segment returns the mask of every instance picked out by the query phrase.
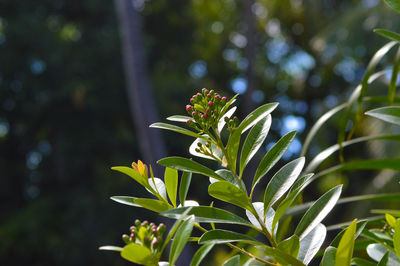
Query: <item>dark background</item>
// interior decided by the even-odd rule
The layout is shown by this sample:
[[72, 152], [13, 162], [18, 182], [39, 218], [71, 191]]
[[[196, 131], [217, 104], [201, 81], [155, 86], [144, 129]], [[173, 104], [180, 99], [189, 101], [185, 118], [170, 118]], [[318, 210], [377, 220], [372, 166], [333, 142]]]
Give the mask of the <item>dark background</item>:
[[[116, 11], [116, 1], [18, 0], [0, 0], [0, 265], [129, 265], [115, 253], [98, 251], [98, 247], [105, 244], [122, 245], [120, 235], [126, 232], [136, 218], [159, 219], [154, 213], [113, 203], [108, 197], [115, 195], [146, 196], [146, 192], [128, 177], [111, 171], [110, 166], [127, 165], [139, 159], [153, 161], [160, 158], [144, 158], [139, 130], [147, 130], [148, 123], [134, 117], [135, 104], [128, 92], [137, 88], [126, 83], [128, 70], [124, 67], [124, 59], [130, 58], [122, 47], [120, 29], [125, 21]], [[285, 155], [282, 163], [299, 155], [306, 133], [321, 114], [348, 98], [349, 93], [360, 81], [370, 58], [387, 41], [371, 31], [376, 27], [396, 31], [400, 21], [394, 12], [378, 0], [348, 1], [323, 0], [259, 1], [214, 0], [200, 1], [134, 0], [135, 16], [143, 24], [138, 26], [142, 50], [135, 50], [145, 58], [143, 66], [147, 73], [139, 78], [149, 81], [150, 97], [141, 97], [141, 110], [150, 110], [157, 115], [150, 119], [164, 121], [168, 115], [185, 114], [185, 106], [191, 96], [203, 87], [212, 88], [229, 97], [239, 92], [238, 115], [242, 118], [252, 109], [263, 103], [277, 101], [281, 104], [274, 113], [272, 129], [265, 145], [266, 149], [281, 136], [291, 130], [298, 130], [298, 136]], [[169, 155], [189, 156], [190, 138], [163, 131], [161, 145], [149, 151], [163, 150]], [[336, 143], [336, 119], [329, 126], [323, 129], [309, 150], [308, 161], [323, 148]], [[189, 198], [208, 204], [204, 176], [194, 176]], [[372, 178], [354, 178], [345, 191], [346, 196], [374, 189]], [[337, 182], [336, 177], [327, 177], [306, 194], [312, 200]], [[330, 221], [337, 223], [354, 218], [347, 208]], [[385, 94], [389, 76], [375, 83], [373, 90]], [[347, 156], [376, 156], [367, 147], [353, 151]], [[378, 68], [385, 68], [393, 62], [392, 52]], [[336, 157], [325, 165], [337, 162]], [[370, 132], [361, 130], [358, 135]], [[349, 183], [345, 175], [342, 181]]]

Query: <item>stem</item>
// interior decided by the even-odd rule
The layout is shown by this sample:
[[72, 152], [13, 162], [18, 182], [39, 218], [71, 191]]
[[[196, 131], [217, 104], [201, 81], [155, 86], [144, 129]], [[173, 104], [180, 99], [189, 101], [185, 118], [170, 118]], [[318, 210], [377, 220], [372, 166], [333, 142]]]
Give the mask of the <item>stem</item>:
[[258, 214], [253, 205], [251, 205], [252, 207], [252, 211], [251, 211], [253, 215], [254, 215], [261, 226], [262, 230], [264, 234], [267, 238], [272, 246], [275, 247], [277, 246], [277, 244], [276, 242], [268, 231], [264, 223]]
[[[273, 265], [277, 266], [278, 264], [273, 263], [256, 256], [253, 254], [247, 251], [242, 248], [240, 248], [230, 243], [226, 243], [226, 245], [232, 248], [237, 250], [237, 251], [250, 257], [255, 259], [256, 260], [269, 265]], [[208, 230], [204, 228], [197, 223], [195, 223], [194, 226], [200, 230], [206, 233]]]

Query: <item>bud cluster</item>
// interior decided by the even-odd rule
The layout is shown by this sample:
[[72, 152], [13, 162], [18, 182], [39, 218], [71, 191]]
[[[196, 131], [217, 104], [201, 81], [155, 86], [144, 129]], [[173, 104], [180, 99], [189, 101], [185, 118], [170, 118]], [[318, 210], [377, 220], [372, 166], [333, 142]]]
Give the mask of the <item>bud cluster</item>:
[[237, 127], [239, 120], [237, 116], [234, 117], [230, 119], [229, 117], [224, 117], [224, 120], [228, 128], [228, 130], [233, 130]]
[[130, 227], [130, 234], [122, 234], [122, 240], [127, 244], [134, 243], [139, 244], [146, 247], [150, 249], [154, 254], [160, 251], [163, 243], [163, 234], [165, 233], [166, 227], [162, 222], [158, 226], [153, 223], [146, 221], [141, 222], [141, 221], [137, 219], [134, 225]]
[[190, 100], [190, 104], [186, 105], [186, 110], [190, 116], [191, 115], [193, 119], [189, 119], [187, 122], [187, 125], [199, 131], [207, 131], [211, 127], [217, 127], [221, 112], [227, 101], [227, 97], [222, 97], [217, 93], [213, 91], [215, 90], [210, 90], [203, 88], [202, 93], [198, 93], [192, 96]]

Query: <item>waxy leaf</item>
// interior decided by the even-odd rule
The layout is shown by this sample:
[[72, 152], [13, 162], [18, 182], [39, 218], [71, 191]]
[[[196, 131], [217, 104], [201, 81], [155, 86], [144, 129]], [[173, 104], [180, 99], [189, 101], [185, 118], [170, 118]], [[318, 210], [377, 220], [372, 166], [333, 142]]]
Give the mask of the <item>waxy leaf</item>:
[[252, 187], [253, 189], [258, 182], [259, 182], [262, 177], [266, 175], [271, 168], [276, 164], [283, 155], [293, 140], [296, 133], [296, 131], [291, 131], [293, 132], [290, 132], [284, 136], [269, 150], [260, 163], [257, 169], [253, 180]]
[[212, 230], [207, 232], [202, 235], [199, 241], [200, 244], [211, 243], [219, 244], [224, 243], [238, 242], [242, 242], [249, 243], [253, 245], [266, 245], [249, 236], [242, 234], [230, 231], [218, 229], [216, 230]]
[[240, 266], [240, 255], [235, 255], [237, 256], [234, 256], [225, 261], [223, 265], [221, 266]]
[[388, 224], [393, 228], [397, 227], [396, 226], [396, 218], [393, 216], [387, 213], [386, 215], [385, 213], [385, 218]]
[[362, 266], [376, 266], [376, 263], [373, 263], [367, 260], [360, 258], [355, 257], [355, 258], [352, 259], [352, 265], [355, 264], [353, 265]]
[[119, 203], [127, 205], [136, 207], [140, 207], [139, 205], [134, 202], [134, 201], [136, 198], [135, 197], [125, 196], [112, 196], [110, 199]]
[[271, 206], [288, 191], [295, 181], [301, 172], [303, 168], [305, 161], [304, 157], [302, 157], [297, 159], [290, 162], [281, 168], [271, 179], [266, 188], [264, 198], [264, 208], [267, 209]]
[[[360, 221], [357, 223], [357, 227], [355, 235], [355, 239], [357, 239], [357, 238], [363, 231], [368, 222], [369, 221]], [[339, 243], [343, 236], [346, 230], [344, 228], [340, 233], [336, 235], [336, 237], [332, 241], [330, 245], [330, 246], [337, 247], [338, 247]], [[351, 224], [350, 222], [349, 225]]]
[[179, 189], [179, 195], [180, 203], [183, 207], [186, 200], [186, 198], [189, 188], [191, 182], [192, 174], [191, 172], [183, 172], [181, 178]]
[[400, 12], [400, 1], [398, 0], [384, 0], [386, 4], [390, 6], [393, 9], [398, 12]]
[[[151, 188], [159, 195], [166, 200], [167, 200], [167, 194], [166, 187], [163, 181], [159, 178], [149, 178], [148, 182]], [[151, 193], [153, 192], [149, 189], [146, 189]]]
[[217, 130], [219, 132], [221, 132], [223, 129], [226, 123], [225, 121], [225, 117], [226, 117], [230, 118], [233, 114], [236, 111], [237, 107], [232, 107], [231, 109], [224, 114], [221, 118], [218, 123]]
[[302, 262], [283, 252], [278, 249], [267, 246], [265, 247], [263, 247], [262, 251], [268, 256], [272, 258], [277, 262], [283, 265], [301, 266], [305, 266], [304, 265]]
[[170, 121], [178, 122], [182, 122], [185, 123], [189, 120], [193, 120], [193, 118], [188, 116], [180, 115], [175, 115], [165, 118]]
[[336, 253], [335, 262], [335, 266], [350, 265], [353, 253], [354, 247], [355, 238], [357, 226], [357, 220], [356, 218], [346, 230], [343, 235], [339, 243]]
[[124, 249], [122, 247], [112, 246], [102, 246], [98, 248], [100, 249], [98, 250], [104, 250], [113, 251], [120, 252]]
[[377, 265], [378, 266], [389, 266], [388, 262], [389, 258], [389, 252], [390, 251], [386, 252], [384, 256], [382, 258]]
[[118, 166], [110, 168], [113, 170], [118, 171], [125, 174], [129, 176], [144, 187], [148, 187], [148, 181], [146, 177], [141, 176], [138, 172], [133, 169], [129, 167], [119, 166]]
[[247, 196], [247, 194], [236, 186], [226, 181], [218, 181], [220, 182], [211, 183], [208, 189], [208, 193], [213, 197], [218, 199], [238, 206], [248, 210], [251, 210], [252, 208], [251, 204]]
[[394, 229], [393, 240], [394, 248], [398, 257], [400, 258], [400, 219], [397, 219], [396, 222]]
[[374, 32], [378, 33], [378, 34], [383, 36], [393, 41], [395, 41], [400, 42], [400, 35], [394, 32], [388, 30], [382, 29], [374, 29]]
[[400, 106], [386, 106], [388, 107], [383, 107], [371, 110], [365, 113], [365, 114], [393, 124], [400, 125]]
[[125, 259], [134, 263], [145, 265], [154, 266], [158, 264], [158, 261], [154, 254], [146, 247], [143, 246], [135, 243], [131, 243], [131, 244], [126, 245], [121, 252], [121, 256]]
[[289, 238], [284, 240], [277, 245], [277, 248], [282, 251], [290, 255], [295, 258], [297, 258], [299, 253], [300, 245], [300, 241], [298, 236], [296, 235], [294, 235]]
[[165, 202], [160, 200], [144, 198], [136, 198], [134, 201], [134, 203], [141, 206], [142, 207], [158, 213], [160, 213], [168, 210], [172, 208], [172, 206]]
[[[204, 145], [208, 144], [206, 140], [197, 138], [191, 145], [189, 148], [189, 153], [198, 157], [207, 158], [205, 159], [217, 160], [211, 156], [207, 155], [206, 155], [195, 150], [199, 148], [198, 146], [198, 142]], [[213, 155], [221, 161], [222, 161], [223, 155], [223, 154], [222, 150], [213, 143], [211, 143], [211, 151]], [[207, 138], [208, 138], [208, 135], [204, 134], [203, 136]], [[210, 150], [208, 147], [207, 150]]]
[[300, 236], [300, 240], [306, 235], [326, 217], [335, 205], [340, 196], [342, 188], [342, 184], [333, 188], [320, 197], [307, 211], [300, 221], [297, 227], [296, 226], [295, 234]]
[[[273, 230], [272, 229], [272, 221], [275, 215], [275, 211], [271, 208], [268, 209], [267, 213], [264, 213], [264, 203], [262, 202], [254, 202], [252, 204], [257, 214], [267, 229], [267, 230], [271, 235]], [[262, 230], [262, 226], [260, 224], [258, 220], [250, 211], [246, 210], [246, 214], [250, 222], [256, 227], [261, 230]]]
[[181, 157], [169, 157], [161, 159], [156, 163], [158, 163], [163, 166], [168, 167], [182, 171], [187, 171], [200, 174], [220, 180], [223, 180], [223, 178], [210, 169], [200, 164], [189, 159], [188, 159]]
[[193, 257], [191, 262], [190, 266], [199, 266], [202, 261], [205, 257], [211, 250], [214, 246], [216, 244], [212, 243], [208, 243], [203, 245], [196, 251], [196, 252]]
[[[236, 215], [222, 209], [217, 208], [213, 207], [203, 206], [197, 207], [190, 207], [192, 209], [186, 214], [191, 215], [195, 215], [195, 222], [202, 223], [202, 222], [207, 223], [219, 223], [238, 224], [253, 227], [251, 223], [244, 219]], [[176, 219], [180, 217], [189, 207], [182, 207], [180, 208], [174, 209], [161, 213], [161, 215], [169, 218]]]
[[367, 253], [371, 258], [377, 262], [379, 262], [388, 251], [389, 253], [389, 257], [388, 261], [389, 265], [400, 265], [400, 259], [394, 253], [390, 251], [385, 247], [380, 244], [371, 244], [367, 246]]
[[159, 122], [155, 123], [153, 123], [153, 124], [149, 126], [152, 128], [156, 128], [168, 130], [173, 131], [179, 133], [197, 138], [205, 138], [202, 136], [192, 131], [173, 125], [165, 123]]
[[194, 216], [192, 215], [187, 218], [186, 219], [179, 228], [176, 233], [170, 249], [169, 262], [173, 266], [181, 253], [185, 245], [189, 238], [193, 228], [194, 222]]
[[269, 131], [271, 124], [272, 119], [270, 114], [268, 116], [259, 121], [250, 131], [245, 141], [241, 152], [240, 161], [240, 175], [242, 175], [245, 167], [252, 158], [257, 152], [263, 143]]
[[307, 265], [314, 257], [321, 247], [325, 239], [327, 230], [326, 231], [326, 227], [322, 224], [317, 224], [309, 233], [302, 238], [300, 238], [300, 248], [298, 258], [298, 260], [303, 261], [303, 263]]
[[335, 260], [337, 248], [330, 246], [326, 248], [321, 262], [320, 266], [334, 266], [335, 264]]
[[173, 168], [166, 167], [164, 177], [166, 189], [170, 200], [175, 208], [176, 208], [177, 189], [178, 183], [178, 173], [176, 169], [171, 169]]

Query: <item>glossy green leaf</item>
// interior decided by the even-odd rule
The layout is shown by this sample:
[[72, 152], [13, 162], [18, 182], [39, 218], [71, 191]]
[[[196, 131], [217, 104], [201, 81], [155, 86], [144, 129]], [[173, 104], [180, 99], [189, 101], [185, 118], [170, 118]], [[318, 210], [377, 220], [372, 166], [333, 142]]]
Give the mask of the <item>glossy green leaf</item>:
[[400, 210], [384, 209], [373, 209], [369, 212], [379, 214], [387, 214], [385, 213], [391, 214], [391, 215], [396, 217], [400, 217]]
[[[224, 180], [229, 182], [230, 183], [235, 185], [236, 186], [244, 188], [245, 186], [245, 185], [242, 179], [239, 186], [239, 179], [237, 175], [236, 175], [231, 171], [227, 169], [220, 169], [214, 172], [221, 176]], [[215, 179], [211, 180], [210, 178], [210, 183], [214, 183], [218, 181], [218, 180]]]
[[364, 259], [355, 257], [355, 258], [352, 259], [352, 265], [361, 266], [375, 266], [376, 264]]
[[262, 177], [266, 175], [271, 168], [276, 164], [283, 155], [293, 140], [296, 133], [296, 131], [292, 131], [287, 134], [280, 139], [266, 154], [261, 161], [258, 167], [257, 168], [253, 181], [252, 185], [253, 189], [258, 182], [259, 182]]
[[[273, 208], [269, 208], [267, 212], [265, 214], [264, 209], [264, 203], [262, 202], [253, 202], [252, 204], [254, 209], [266, 228], [267, 228], [267, 230], [271, 235], [272, 229], [272, 221], [275, 215], [275, 210], [274, 212]], [[262, 226], [260, 224], [258, 220], [250, 211], [246, 210], [246, 214], [250, 222], [256, 227], [261, 230], [262, 230]]]
[[220, 181], [210, 184], [210, 185], [208, 189], [208, 193], [213, 197], [226, 202], [236, 205], [245, 209], [250, 210], [252, 209], [251, 204], [247, 196], [247, 194], [236, 186], [226, 181]]
[[124, 249], [122, 247], [112, 246], [102, 246], [98, 248], [100, 249], [98, 250], [104, 250], [113, 251], [120, 252]]
[[226, 230], [216, 229], [217, 230], [212, 230], [207, 232], [202, 235], [199, 241], [199, 244], [213, 243], [218, 244], [224, 243], [239, 242], [243, 242], [248, 243], [254, 245], [266, 245], [249, 236], [242, 234]]
[[394, 229], [393, 240], [394, 248], [398, 257], [400, 258], [400, 219], [397, 219], [396, 222]]
[[240, 266], [240, 255], [235, 255], [237, 256], [234, 256], [225, 261], [222, 266]]
[[300, 194], [304, 188], [304, 184], [314, 175], [310, 174], [304, 176], [296, 181], [292, 188], [296, 187], [294, 191], [289, 191], [289, 192], [288, 196], [283, 199], [280, 203], [276, 209], [272, 224], [272, 231], [274, 231], [275, 227], [280, 219], [288, 208], [292, 205], [295, 200]]
[[300, 245], [300, 241], [298, 236], [296, 235], [294, 235], [280, 242], [277, 246], [278, 249], [285, 253], [290, 255], [295, 258], [297, 258], [299, 253]]
[[156, 257], [151, 252], [149, 249], [141, 245], [135, 243], [131, 243], [131, 244], [126, 245], [121, 252], [121, 256], [125, 259], [131, 262], [144, 265], [153, 266], [158, 265], [158, 261]]
[[189, 120], [193, 120], [193, 118], [188, 116], [180, 115], [172, 115], [174, 116], [170, 116], [166, 118], [167, 120], [177, 122], [181, 122], [185, 123]]
[[184, 203], [186, 200], [187, 195], [189, 188], [191, 182], [192, 174], [191, 172], [183, 172], [181, 178], [179, 188], [179, 197], [181, 205], [184, 206]]
[[322, 259], [320, 265], [321, 266], [333, 266], [335, 265], [335, 261], [336, 253], [337, 249], [334, 247], [330, 246], [326, 248]]
[[237, 107], [233, 107], [227, 111], [220, 119], [217, 126], [217, 131], [220, 133], [223, 129], [226, 123], [225, 121], [225, 117], [226, 117], [230, 118], [234, 113], [236, 111]]
[[385, 247], [380, 244], [371, 244], [367, 246], [367, 253], [371, 258], [377, 262], [379, 262], [383, 257], [386, 252], [389, 252], [389, 257], [388, 261], [389, 265], [400, 265], [400, 259], [394, 253], [390, 251]]
[[377, 243], [379, 243], [390, 249], [393, 253], [394, 252], [396, 251], [392, 248], [393, 244], [393, 240], [392, 237], [382, 232], [381, 230], [377, 229], [368, 229], [370, 230], [365, 230], [362, 232], [362, 236], [369, 239], [373, 240]]
[[110, 199], [119, 203], [127, 205], [136, 207], [140, 207], [139, 205], [134, 202], [134, 201], [136, 198], [135, 197], [125, 196], [112, 196]]
[[111, 169], [125, 174], [129, 176], [144, 187], [148, 187], [148, 181], [146, 177], [141, 176], [138, 172], [133, 169], [129, 167], [119, 166], [115, 166], [117, 167], [112, 167]]
[[301, 172], [303, 168], [305, 161], [304, 157], [302, 157], [297, 159], [290, 162], [284, 166], [272, 177], [267, 186], [265, 191], [264, 198], [264, 209], [268, 209], [271, 206], [287, 192], [294, 183]]
[[190, 266], [199, 266], [202, 261], [205, 257], [211, 250], [214, 246], [216, 244], [212, 243], [208, 243], [203, 245], [196, 251], [196, 252], [193, 257], [191, 262]]
[[159, 122], [155, 123], [153, 123], [153, 124], [149, 126], [152, 128], [156, 128], [163, 129], [176, 132], [182, 134], [190, 136], [197, 138], [205, 138], [202, 136], [194, 132], [181, 127], [165, 123]]
[[173, 168], [166, 167], [164, 177], [166, 189], [170, 200], [175, 208], [176, 208], [177, 189], [178, 185], [178, 173], [176, 169], [171, 169]]
[[195, 215], [195, 221], [199, 223], [220, 223], [237, 224], [244, 225], [252, 227], [252, 224], [246, 220], [236, 215], [222, 209], [217, 208], [213, 207], [203, 206], [197, 207], [183, 207], [175, 209], [172, 209], [168, 211], [161, 213], [161, 215], [169, 218], [176, 219], [180, 217], [188, 208], [192, 209], [186, 214], [191, 215]]
[[386, 106], [388, 107], [383, 107], [371, 110], [365, 113], [365, 114], [379, 119], [396, 125], [400, 125], [400, 106]]
[[317, 224], [311, 231], [303, 237], [300, 237], [300, 248], [298, 258], [298, 260], [302, 261], [303, 263], [307, 265], [314, 257], [317, 253], [321, 247], [325, 239], [327, 230], [326, 231], [326, 227], [322, 224]]
[[307, 211], [300, 221], [297, 227], [296, 226], [295, 234], [299, 235], [301, 239], [306, 235], [326, 217], [333, 208], [339, 198], [342, 188], [342, 184], [333, 188], [320, 197]]
[[394, 32], [384, 29], [374, 29], [374, 32], [378, 33], [378, 34], [387, 38], [393, 41], [395, 41], [400, 42], [400, 35]]
[[160, 213], [168, 210], [172, 208], [172, 206], [167, 203], [166, 202], [154, 199], [142, 198], [136, 198], [134, 201], [134, 203], [141, 206], [142, 207], [158, 213]]
[[164, 199], [167, 200], [167, 193], [165, 183], [159, 178], [149, 178], [149, 186], [150, 186], [152, 190], [148, 189], [147, 189], [149, 192], [154, 194], [157, 195], [157, 194]]
[[241, 151], [240, 162], [240, 174], [241, 176], [245, 168], [248, 163], [257, 152], [263, 143], [269, 131], [271, 124], [272, 119], [270, 114], [257, 123], [250, 131], [246, 138]]
[[[161, 254], [165, 248], [176, 232], [184, 219], [188, 216], [190, 211], [191, 211], [192, 207], [186, 207], [183, 211], [183, 212], [177, 215], [176, 216], [175, 218], [176, 220], [174, 224], [168, 233], [167, 237], [165, 239], [162, 247], [160, 251]], [[172, 209], [175, 210], [177, 209]]]
[[390, 251], [386, 252], [384, 256], [382, 258], [377, 265], [378, 266], [389, 266], [388, 262], [389, 258], [389, 252]]
[[254, 125], [259, 121], [269, 115], [278, 105], [278, 103], [269, 103], [259, 107], [247, 116], [240, 124], [230, 136], [228, 140], [227, 147], [228, 156], [227, 160], [231, 170], [236, 170], [236, 161], [240, 140], [241, 134]]
[[192, 215], [187, 218], [186, 218], [177, 231], [171, 246], [169, 258], [169, 263], [173, 266], [181, 253], [185, 245], [189, 238], [193, 228], [194, 224], [194, 216]]
[[236, 103], [236, 98], [240, 95], [238, 94], [237, 94], [229, 100], [224, 106], [221, 110], [221, 118], [222, 120], [224, 116], [225, 116], [228, 111], [228, 109], [231, 110], [230, 107], [235, 101]]
[[[355, 240], [361, 234], [368, 222], [369, 221], [358, 221], [357, 226], [357, 227], [355, 235]], [[343, 229], [339, 234], [338, 233], [332, 242], [331, 242], [330, 246], [337, 247], [338, 247], [339, 243], [343, 236], [346, 230], [347, 229]], [[350, 226], [351, 222], [349, 225]]]
[[400, 12], [400, 1], [398, 0], [384, 0], [386, 4], [390, 6], [393, 9], [398, 12]]
[[270, 246], [266, 246], [262, 248], [262, 250], [264, 253], [266, 255], [272, 258], [277, 262], [283, 265], [302, 266], [306, 265], [304, 264], [300, 261], [285, 253], [276, 248], [268, 247]]
[[200, 174], [220, 180], [223, 180], [223, 178], [210, 169], [192, 160], [181, 157], [169, 157], [161, 159], [156, 163], [158, 163], [163, 166], [168, 167], [182, 171], [187, 171]]
[[393, 228], [397, 227], [396, 226], [396, 218], [393, 216], [387, 213], [385, 214], [385, 218], [388, 224]]
[[347, 265], [350, 266], [354, 248], [355, 237], [357, 225], [357, 221], [356, 218], [348, 228], [347, 228], [340, 241], [337, 249], [335, 262], [335, 266], [343, 266]]
[[[200, 143], [204, 145], [205, 145], [209, 142], [203, 139], [196, 138], [196, 140], [190, 145], [189, 149], [189, 153], [198, 157], [206, 158], [207, 159], [219, 161], [217, 160], [211, 156], [207, 155], [206, 155], [195, 150], [199, 148], [198, 145]], [[214, 157], [218, 158], [221, 162], [222, 161], [224, 154], [223, 156], [223, 151], [213, 143], [211, 143], [211, 151]], [[206, 134], [202, 135], [207, 138], [208, 138], [208, 135]]]

